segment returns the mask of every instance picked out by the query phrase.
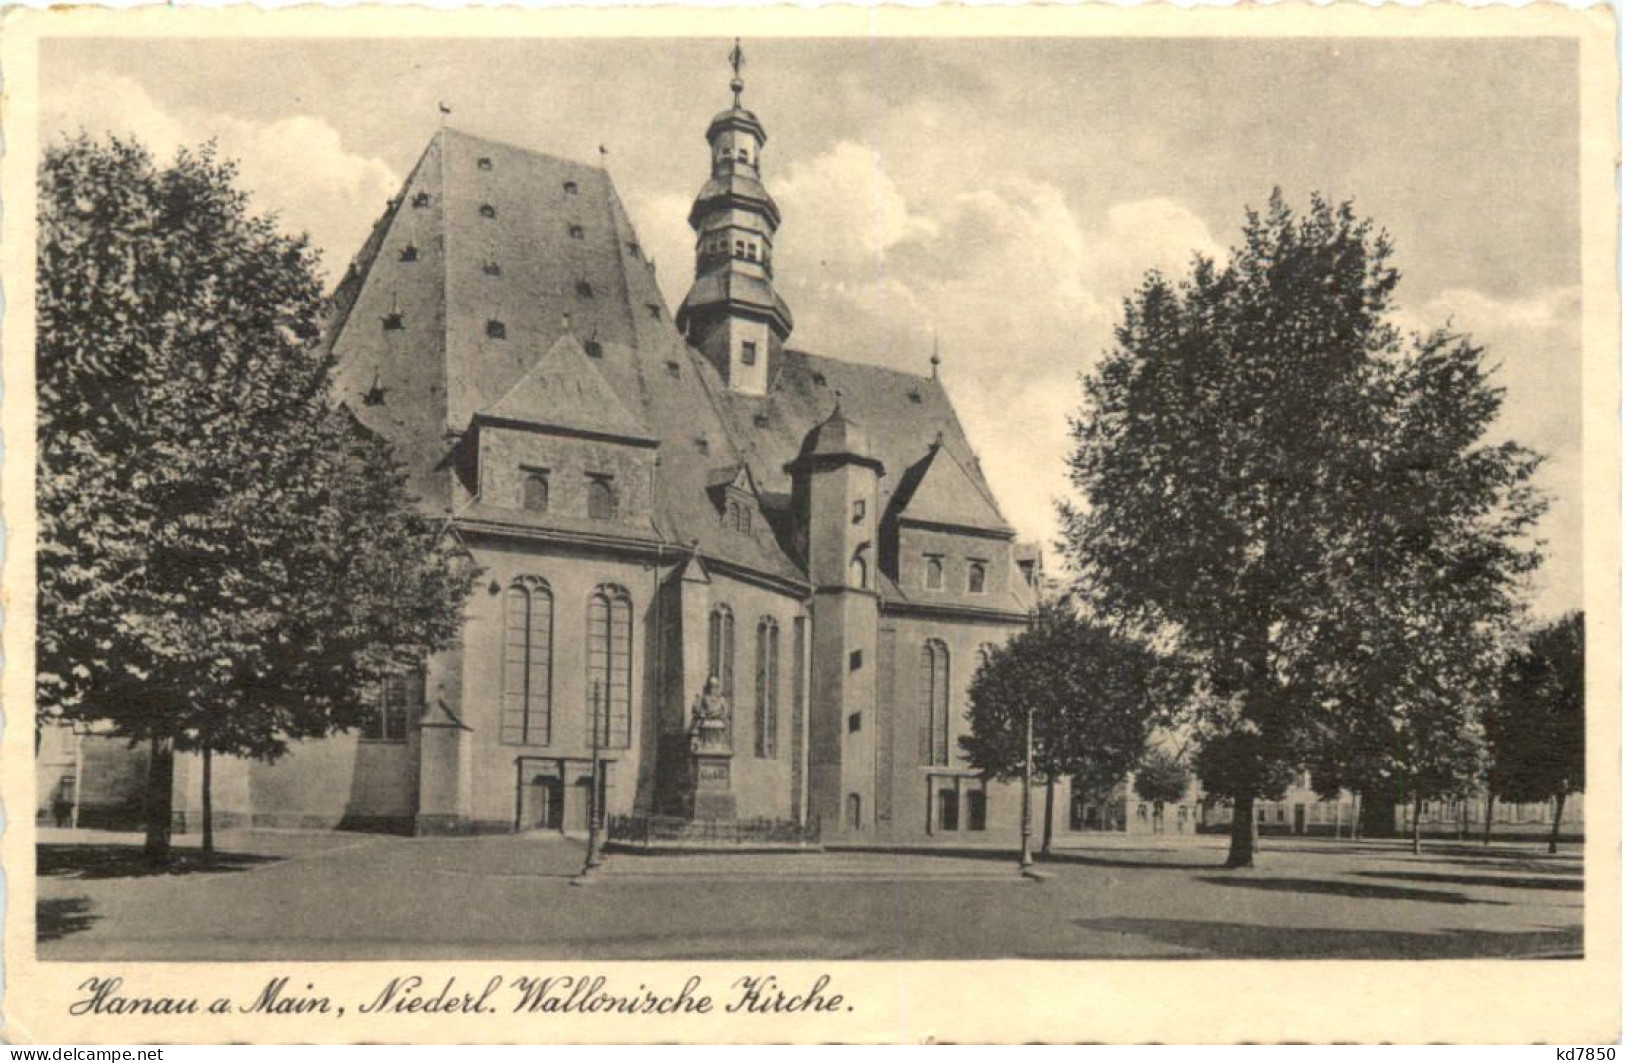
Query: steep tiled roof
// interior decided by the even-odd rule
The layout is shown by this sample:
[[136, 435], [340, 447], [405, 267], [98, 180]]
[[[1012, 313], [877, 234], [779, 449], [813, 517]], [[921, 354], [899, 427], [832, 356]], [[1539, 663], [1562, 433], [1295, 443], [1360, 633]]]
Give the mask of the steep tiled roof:
[[[444, 129], [431, 142], [397, 199], [392, 201], [334, 297], [328, 336], [339, 362], [338, 396], [363, 424], [394, 442], [427, 506], [495, 524], [566, 531], [561, 516], [509, 513], [467, 496], [453, 456], [475, 415], [552, 420], [565, 427], [660, 441], [652, 529], [664, 541], [696, 546], [707, 563], [724, 562], [799, 583], [805, 578], [767, 519], [752, 521], [750, 533], [724, 528], [708, 488], [722, 468], [747, 463], [760, 497], [767, 499], [781, 530], [790, 484], [783, 466], [795, 457], [809, 431], [831, 413], [839, 389], [845, 412], [867, 432], [870, 453], [887, 467], [879, 488], [884, 509], [906, 471], [923, 461], [937, 435], [995, 519], [997, 507], [945, 392], [935, 379], [792, 350], [773, 357], [769, 393], [759, 398], [730, 393], [709, 361], [690, 348], [675, 328], [649, 260], [605, 170]], [[590, 398], [591, 411], [571, 411], [539, 384], [552, 364], [563, 365], [585, 394], [602, 384], [614, 401]]]
[[721, 400], [736, 441], [750, 463], [758, 485], [764, 492], [789, 493], [790, 485], [784, 466], [795, 458], [809, 432], [832, 413], [839, 392], [843, 412], [865, 430], [870, 455], [883, 463], [886, 471], [880, 482], [881, 509], [886, 512], [905, 472], [927, 457], [938, 434], [981, 498], [1004, 527], [992, 495], [948, 397], [939, 379], [787, 349], [771, 364], [768, 394], [757, 397], [728, 392]]
[[637, 440], [653, 440], [653, 435], [640, 418], [630, 412], [597, 369], [574, 334], [564, 334], [505, 395], [476, 416], [565, 429], [574, 432]]
[[906, 473], [894, 502], [899, 515], [912, 520], [1012, 535], [1013, 531], [1000, 515], [982, 486], [978, 485], [946, 446], [934, 447], [925, 458]]

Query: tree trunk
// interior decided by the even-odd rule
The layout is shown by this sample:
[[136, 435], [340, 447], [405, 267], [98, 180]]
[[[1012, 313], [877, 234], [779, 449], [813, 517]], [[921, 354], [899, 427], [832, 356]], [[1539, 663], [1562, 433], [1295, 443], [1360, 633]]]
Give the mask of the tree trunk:
[[150, 745], [149, 763], [144, 802], [145, 835], [144, 856], [149, 862], [161, 864], [169, 862], [171, 848], [172, 793], [174, 768], [172, 741], [165, 737], [153, 736]]
[[1252, 867], [1257, 846], [1257, 828], [1255, 814], [1255, 800], [1252, 794], [1235, 797], [1234, 802], [1231, 829], [1230, 849], [1225, 867], [1232, 869]]
[[1419, 855], [1421, 851], [1421, 840], [1420, 823], [1422, 807], [1422, 799], [1419, 792], [1413, 799], [1411, 834], [1412, 834], [1412, 844], [1411, 848], [1413, 855]]
[[1351, 823], [1350, 840], [1359, 840], [1361, 835], [1362, 797], [1361, 793], [1355, 791], [1351, 805]]
[[1483, 834], [1483, 845], [1488, 846], [1490, 842], [1493, 819], [1493, 812], [1495, 797], [1492, 791], [1486, 791], [1485, 820]]
[[1552, 830], [1548, 847], [1548, 853], [1553, 855], [1557, 854], [1561, 820], [1566, 801], [1566, 793], [1557, 794]]
[[1053, 821], [1055, 794], [1055, 782], [1053, 778], [1046, 777], [1046, 783], [1043, 830], [1041, 849], [1041, 856], [1048, 858], [1051, 854], [1051, 850], [1053, 835]]
[[202, 752], [202, 785], [201, 800], [202, 834], [201, 844], [203, 853], [211, 856], [214, 852], [214, 838], [212, 816], [212, 752], [206, 745]]

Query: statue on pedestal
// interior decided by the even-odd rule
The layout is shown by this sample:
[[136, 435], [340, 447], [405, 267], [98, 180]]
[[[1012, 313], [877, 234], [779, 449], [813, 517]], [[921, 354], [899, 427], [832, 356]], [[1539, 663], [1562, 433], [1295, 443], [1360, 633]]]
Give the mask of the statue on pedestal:
[[703, 691], [694, 704], [689, 731], [693, 751], [698, 752], [718, 751], [723, 752], [729, 751], [729, 706], [726, 698], [721, 692], [720, 680], [713, 674], [707, 680]]

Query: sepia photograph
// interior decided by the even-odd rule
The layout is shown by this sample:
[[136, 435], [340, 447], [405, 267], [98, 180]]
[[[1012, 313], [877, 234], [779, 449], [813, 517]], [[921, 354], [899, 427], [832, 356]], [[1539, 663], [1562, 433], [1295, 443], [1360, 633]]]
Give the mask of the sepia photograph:
[[[7, 437], [8, 525], [26, 508], [29, 568], [7, 570], [10, 601], [27, 601], [25, 708], [7, 694], [8, 767], [32, 773], [33, 814], [8, 800], [7, 878], [27, 867], [25, 948], [82, 1016], [186, 1012], [173, 988], [145, 990], [124, 970], [384, 963], [351, 1012], [655, 1010], [701, 984], [586, 978], [595, 963], [750, 964], [705, 991], [744, 1010], [849, 1011], [838, 971], [904, 962], [1067, 961], [1175, 977], [1216, 961], [1381, 961], [1487, 960], [1491, 979], [1618, 955], [1617, 926], [1617, 534], [1617, 437], [1585, 412], [1617, 410], [1617, 282], [1588, 263], [1588, 225], [1612, 242], [1617, 200], [1587, 205], [1586, 46], [1612, 47], [1612, 24], [1553, 16], [1562, 33], [1192, 35], [753, 32], [718, 12], [684, 32], [325, 32], [318, 17], [291, 33], [34, 33], [27, 138], [8, 133], [8, 223], [26, 201], [31, 235], [6, 268], [8, 303], [33, 295], [25, 350], [7, 342], [7, 400], [29, 406], [27, 464]], [[238, 1020], [342, 1007], [340, 994], [255, 967]], [[501, 973], [514, 960], [572, 977], [559, 982]]]

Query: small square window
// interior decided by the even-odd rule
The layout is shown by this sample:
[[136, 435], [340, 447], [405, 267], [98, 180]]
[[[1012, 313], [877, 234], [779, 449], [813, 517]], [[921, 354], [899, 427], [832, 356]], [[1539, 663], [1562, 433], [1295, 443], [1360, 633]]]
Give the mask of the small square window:
[[382, 322], [384, 330], [399, 330], [404, 328], [404, 315], [398, 311], [393, 311], [382, 316]]
[[662, 309], [660, 305], [656, 303], [645, 303], [646, 310], [651, 319], [658, 321], [662, 319]]
[[675, 379], [680, 379], [681, 375], [681, 367], [679, 362], [672, 360], [668, 360], [665, 364], [669, 376]]
[[414, 244], [408, 244], [399, 251], [399, 260], [402, 262], [414, 262], [418, 260], [419, 254], [418, 250]]
[[489, 276], [501, 276], [502, 270], [500, 264], [494, 261], [487, 260], [483, 263], [482, 268], [484, 273]]
[[862, 668], [863, 661], [863, 654], [861, 650], [854, 650], [849, 655], [849, 671], [856, 671]]
[[563, 190], [565, 194], [574, 195], [579, 191], [577, 183], [573, 181], [567, 181], [563, 183]]
[[697, 451], [702, 454], [709, 454], [709, 441], [706, 435], [703, 434], [695, 437], [694, 442]]
[[412, 200], [412, 204], [413, 208], [417, 209], [428, 208], [431, 204], [431, 197], [429, 193], [425, 192], [420, 192], [415, 195]]
[[770, 422], [770, 415], [765, 411], [759, 411], [754, 414], [753, 421], [757, 427], [766, 427]]
[[813, 381], [816, 385], [823, 386], [827, 384], [826, 376], [821, 372], [813, 372], [812, 377]]
[[569, 235], [572, 239], [579, 240], [584, 240], [584, 227], [580, 225], [571, 224], [568, 229]]
[[479, 212], [482, 217], [490, 219], [494, 219], [497, 214], [496, 208], [492, 205], [488, 204], [482, 204], [479, 208]]
[[910, 402], [914, 404], [920, 404], [922, 400], [921, 392], [916, 388], [911, 388], [907, 394]]
[[861, 523], [864, 519], [866, 515], [866, 499], [856, 499], [853, 503], [852, 523], [857, 524]]
[[626, 246], [628, 254], [634, 258], [642, 258], [642, 253], [641, 245], [636, 242], [627, 242]]
[[847, 723], [847, 727], [848, 733], [857, 733], [861, 731], [862, 723], [862, 713], [853, 713], [848, 716]]
[[482, 171], [488, 171], [492, 170], [492, 160], [488, 157], [480, 157], [477, 161], [477, 168]]
[[593, 286], [585, 280], [575, 282], [575, 292], [578, 297], [585, 298], [594, 298]]
[[600, 360], [603, 356], [603, 348], [601, 343], [596, 340], [588, 340], [583, 346], [585, 353], [590, 357]]
[[757, 356], [757, 344], [753, 341], [743, 341], [741, 345], [741, 362], [745, 365], [752, 365], [756, 364]]
[[488, 338], [499, 339], [506, 339], [506, 330], [505, 323], [499, 320], [491, 319], [486, 322], [485, 330]]

